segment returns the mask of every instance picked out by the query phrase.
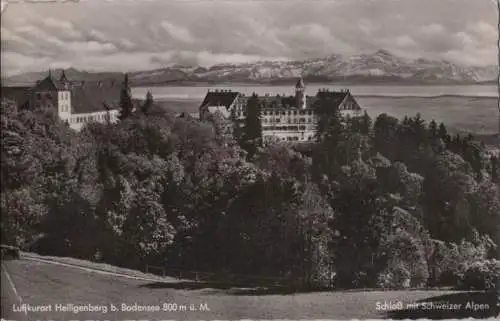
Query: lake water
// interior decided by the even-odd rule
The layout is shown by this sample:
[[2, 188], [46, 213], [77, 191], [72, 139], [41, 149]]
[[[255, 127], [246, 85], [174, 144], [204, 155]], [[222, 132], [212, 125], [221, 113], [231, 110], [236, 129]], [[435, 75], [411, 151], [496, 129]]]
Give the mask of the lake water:
[[[343, 86], [323, 84], [314, 84], [306, 86], [306, 93], [312, 96], [316, 94], [318, 90], [325, 88], [333, 90], [349, 89], [353, 95], [358, 97], [365, 96], [400, 97], [434, 97], [446, 95], [457, 96], [490, 97], [498, 97], [498, 91], [496, 85], [474, 85], [452, 86], [363, 86], [356, 85], [354, 86]], [[229, 89], [250, 95], [254, 92], [260, 95], [268, 94], [273, 95], [279, 94], [294, 95], [294, 90], [293, 86], [227, 86], [219, 85], [217, 86], [176, 86], [154, 87], [149, 88], [145, 87], [137, 87], [133, 88], [132, 93], [134, 97], [141, 98], [145, 97], [147, 90], [150, 89], [155, 99], [163, 100], [168, 99], [202, 99], [209, 89]]]
[[[419, 112], [425, 120], [433, 119], [439, 122], [444, 122], [452, 131], [468, 131], [480, 134], [492, 134], [498, 131], [498, 93], [496, 85], [446, 86], [335, 86], [326, 85], [309, 85], [306, 89], [307, 94], [313, 96], [320, 88], [327, 88], [334, 90], [349, 88], [359, 103], [373, 118], [382, 113], [386, 113], [401, 119], [405, 116], [414, 116]], [[165, 107], [175, 112], [196, 112], [202, 100], [209, 89], [229, 89], [242, 92], [248, 95], [255, 91], [258, 95], [293, 94], [293, 86], [213, 86], [169, 87], [133, 88], [132, 93], [135, 98], [144, 98], [148, 89], [152, 91], [155, 101], [161, 101]]]

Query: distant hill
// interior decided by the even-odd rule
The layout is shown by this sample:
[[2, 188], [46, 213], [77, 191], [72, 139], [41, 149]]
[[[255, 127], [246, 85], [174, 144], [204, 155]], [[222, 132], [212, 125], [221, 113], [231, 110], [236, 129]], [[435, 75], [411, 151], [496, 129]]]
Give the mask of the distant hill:
[[[497, 66], [479, 67], [463, 66], [446, 61], [438, 61], [423, 59], [408, 59], [397, 56], [385, 50], [380, 50], [370, 54], [360, 54], [348, 56], [334, 55], [322, 58], [299, 61], [263, 61], [252, 63], [215, 65], [208, 68], [197, 66], [174, 66], [145, 71], [130, 72], [130, 80], [133, 86], [180, 84], [184, 85], [224, 83], [273, 84], [283, 84], [295, 82], [298, 76], [303, 76], [306, 82], [313, 83], [333, 82], [359, 84], [411, 84], [426, 85], [449, 84], [496, 84]], [[87, 72], [69, 68], [66, 73], [69, 78], [85, 80], [93, 80], [97, 78], [122, 78], [124, 73], [112, 72]], [[20, 83], [33, 82], [44, 77], [47, 73], [28, 73], [7, 78], [4, 83]]]
[[[80, 80], [87, 81], [94, 81], [108, 79], [113, 79], [122, 81], [125, 73], [119, 72], [97, 72], [83, 71], [72, 68], [64, 69], [66, 76], [70, 79]], [[40, 80], [44, 78], [48, 75], [48, 71], [43, 71], [39, 72], [33, 72], [25, 73], [6, 78], [2, 80], [2, 85], [6, 85], [11, 86], [11, 85], [26, 86], [35, 84], [37, 80]], [[59, 78], [61, 74], [63, 69], [52, 69], [51, 72], [54, 77]]]

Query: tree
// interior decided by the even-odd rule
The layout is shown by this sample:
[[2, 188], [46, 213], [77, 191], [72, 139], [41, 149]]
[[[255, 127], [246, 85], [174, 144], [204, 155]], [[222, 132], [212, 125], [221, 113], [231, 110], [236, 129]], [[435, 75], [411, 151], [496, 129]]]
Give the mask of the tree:
[[366, 110], [365, 111], [363, 117], [362, 115], [361, 125], [362, 125], [361, 129], [361, 133], [365, 135], [369, 135], [372, 124], [372, 121]]
[[121, 109], [119, 117], [121, 121], [122, 120], [125, 119], [131, 116], [133, 112], [133, 104], [130, 87], [129, 81], [128, 74], [125, 74], [120, 95], [120, 105]]
[[448, 135], [446, 127], [444, 124], [444, 123], [441, 122], [439, 126], [438, 132], [438, 136], [443, 139], [446, 139], [447, 134]]
[[431, 139], [438, 137], [438, 131], [437, 124], [433, 119], [429, 124], [429, 132]]
[[386, 114], [382, 114], [377, 117], [374, 126], [374, 146], [375, 150], [390, 159], [394, 159], [396, 152], [395, 147], [397, 146], [398, 138], [398, 119], [395, 118]]
[[493, 155], [492, 157], [491, 155], [491, 174], [492, 180], [494, 183], [498, 182], [499, 175], [498, 168], [499, 163], [497, 158]]
[[151, 92], [151, 91], [148, 90], [145, 101], [142, 107], [142, 110], [144, 114], [148, 114], [152, 108], [154, 103], [153, 96]]
[[260, 107], [258, 97], [255, 93], [247, 100], [246, 111], [246, 116], [244, 126], [244, 131], [242, 139], [242, 146], [248, 153], [249, 158], [253, 157], [258, 147], [262, 146], [262, 137], [261, 116]]

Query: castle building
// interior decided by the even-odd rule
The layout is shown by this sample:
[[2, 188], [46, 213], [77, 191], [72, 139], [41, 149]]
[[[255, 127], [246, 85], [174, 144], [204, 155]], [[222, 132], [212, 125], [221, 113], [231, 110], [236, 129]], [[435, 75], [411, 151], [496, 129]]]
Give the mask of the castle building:
[[2, 96], [16, 101], [21, 108], [32, 108], [36, 109], [43, 106], [55, 108], [60, 119], [66, 122], [72, 129], [79, 130], [88, 122], [113, 123], [118, 120], [119, 110], [119, 103], [121, 86], [113, 80], [88, 82], [82, 81], [70, 81], [63, 70], [59, 79], [55, 78], [49, 70], [49, 75], [41, 81], [38, 81], [34, 87], [6, 87], [2, 88]]
[[[332, 108], [338, 108], [343, 115], [357, 116], [362, 112], [361, 108], [349, 90], [335, 91], [324, 89], [319, 90], [315, 96], [307, 96], [302, 78], [295, 84], [295, 95], [272, 95], [268, 94], [258, 97], [261, 110], [261, 117], [262, 133], [264, 140], [276, 140], [292, 142], [305, 142], [313, 140], [318, 119], [315, 104], [319, 99], [327, 98]], [[207, 114], [218, 112], [228, 119], [232, 119], [237, 127], [243, 126], [246, 115], [246, 104], [249, 97], [242, 93], [223, 89], [224, 90], [209, 90], [199, 108], [199, 119], [204, 119]]]

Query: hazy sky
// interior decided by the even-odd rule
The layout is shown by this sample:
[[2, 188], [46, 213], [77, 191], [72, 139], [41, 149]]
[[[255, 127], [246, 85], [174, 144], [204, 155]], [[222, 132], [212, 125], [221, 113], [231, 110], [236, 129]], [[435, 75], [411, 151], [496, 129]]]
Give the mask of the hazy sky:
[[261, 59], [297, 59], [326, 56], [334, 53], [351, 54], [385, 49], [402, 56], [441, 59], [472, 65], [496, 64], [497, 14], [495, 0], [269, 0], [265, 1], [247, 0], [113, 0], [80, 0], [79, 3], [10, 3], [1, 16], [2, 75], [60, 67], [71, 67], [98, 70], [130, 70], [160, 68], [173, 63], [209, 65], [217, 63], [251, 61]]

